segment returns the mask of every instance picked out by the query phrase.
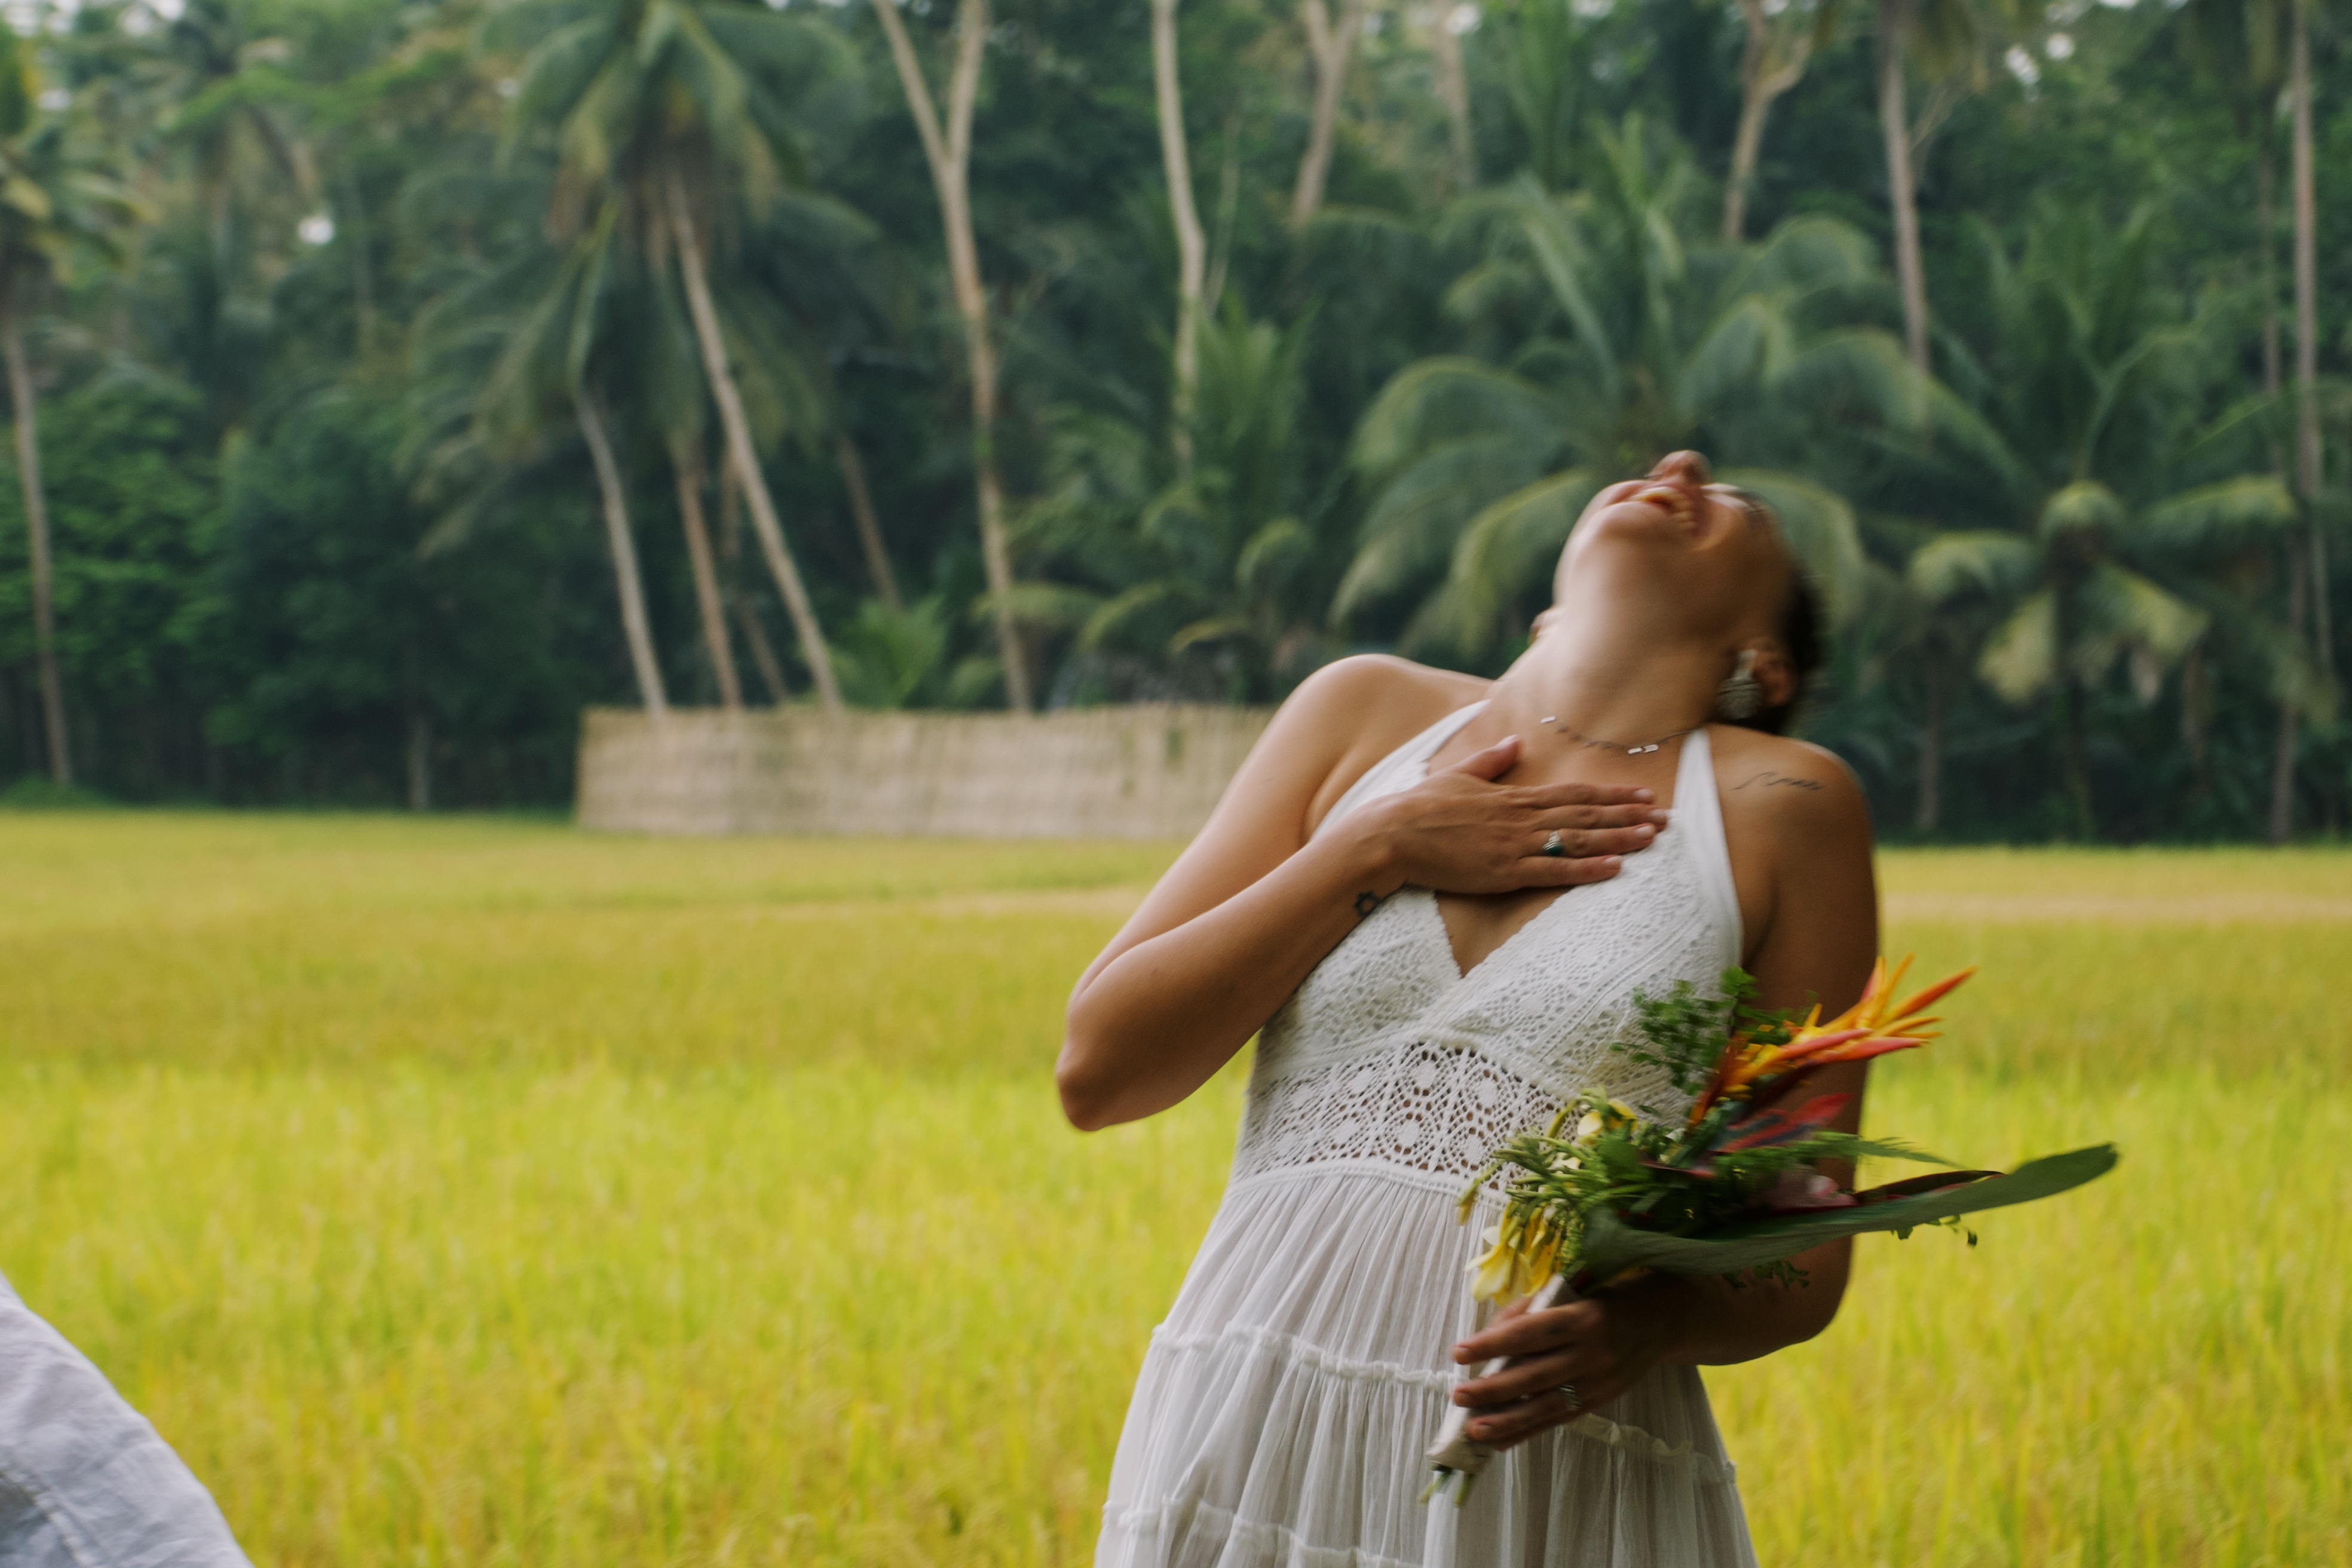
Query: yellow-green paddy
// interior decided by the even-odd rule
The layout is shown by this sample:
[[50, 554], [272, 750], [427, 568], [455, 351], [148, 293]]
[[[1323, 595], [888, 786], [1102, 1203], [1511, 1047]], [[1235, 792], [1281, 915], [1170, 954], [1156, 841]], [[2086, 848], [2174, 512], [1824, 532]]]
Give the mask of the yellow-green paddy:
[[[1059, 1124], [1046, 1076], [1067, 984], [1170, 853], [1168, 846], [613, 840], [534, 822], [145, 814], [0, 815], [0, 1271], [97, 1360], [210, 1483], [257, 1564], [450, 1565], [1084, 1563], [1132, 1369], [1218, 1199], [1240, 1100], [1237, 1072], [1155, 1122], [1082, 1138]], [[1709, 1373], [1766, 1564], [2277, 1565], [2352, 1563], [2352, 1342], [2351, 1012], [2352, 855], [2011, 852], [1898, 853], [1885, 858], [1890, 949], [1987, 966], [1935, 1051], [1889, 1062], [1874, 1089], [1873, 1125], [1978, 1164], [2112, 1137], [2127, 1154], [2117, 1175], [2067, 1199], [1986, 1219], [1976, 1249], [1944, 1233], [1865, 1242], [1857, 1288], [1826, 1337], [1763, 1363]]]

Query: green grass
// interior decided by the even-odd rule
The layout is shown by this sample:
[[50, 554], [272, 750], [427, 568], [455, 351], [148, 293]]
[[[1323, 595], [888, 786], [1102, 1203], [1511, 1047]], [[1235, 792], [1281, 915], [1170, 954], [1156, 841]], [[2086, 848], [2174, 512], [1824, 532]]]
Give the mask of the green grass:
[[[1236, 1073], [1154, 1123], [1083, 1139], [1058, 1125], [1045, 1073], [1066, 984], [1169, 852], [1164, 847], [601, 840], [539, 823], [0, 812], [0, 942], [9, 980], [0, 1041], [0, 1268], [99, 1361], [209, 1481], [261, 1564], [1083, 1563], [1133, 1367], [1218, 1199], [1240, 1097]], [[2113, 1136], [2127, 1152], [2118, 1174], [2066, 1200], [1988, 1218], [1975, 1251], [1941, 1233], [1867, 1243], [1847, 1311], [1821, 1342], [1710, 1377], [1767, 1564], [2352, 1563], [2346, 1146], [2352, 1143], [2352, 1015], [2335, 991], [2352, 938], [2352, 855], [1969, 853], [1889, 856], [1890, 948], [1988, 964], [1945, 1043], [1880, 1074], [1873, 1123], [1976, 1163]]]

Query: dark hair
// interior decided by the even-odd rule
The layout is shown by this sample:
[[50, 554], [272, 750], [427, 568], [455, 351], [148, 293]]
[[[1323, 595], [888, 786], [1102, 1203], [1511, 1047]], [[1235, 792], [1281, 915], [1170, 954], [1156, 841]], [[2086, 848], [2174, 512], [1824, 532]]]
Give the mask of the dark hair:
[[[1782, 607], [1778, 633], [1796, 673], [1796, 682], [1786, 702], [1762, 709], [1747, 719], [1731, 721], [1734, 724], [1777, 735], [1786, 733], [1801, 705], [1809, 686], [1826, 660], [1825, 616], [1819, 590], [1791, 552], [1790, 589]], [[1738, 491], [1741, 501], [1780, 528], [1777, 515], [1767, 502], [1750, 491]]]

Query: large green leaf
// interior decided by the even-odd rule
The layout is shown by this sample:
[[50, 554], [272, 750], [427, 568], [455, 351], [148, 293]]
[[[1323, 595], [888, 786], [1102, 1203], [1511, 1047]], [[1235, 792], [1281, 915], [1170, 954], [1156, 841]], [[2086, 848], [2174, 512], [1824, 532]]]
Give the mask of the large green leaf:
[[2011, 1173], [1928, 1193], [1866, 1205], [1760, 1219], [1728, 1226], [1704, 1238], [1662, 1235], [1628, 1227], [1605, 1210], [1588, 1220], [1582, 1248], [1583, 1268], [1603, 1280], [1639, 1266], [1679, 1274], [1733, 1274], [1784, 1259], [1830, 1241], [1870, 1232], [1906, 1230], [1964, 1215], [2053, 1196], [2090, 1182], [2112, 1170], [2120, 1157], [2113, 1144], [2101, 1144], [2031, 1161]]

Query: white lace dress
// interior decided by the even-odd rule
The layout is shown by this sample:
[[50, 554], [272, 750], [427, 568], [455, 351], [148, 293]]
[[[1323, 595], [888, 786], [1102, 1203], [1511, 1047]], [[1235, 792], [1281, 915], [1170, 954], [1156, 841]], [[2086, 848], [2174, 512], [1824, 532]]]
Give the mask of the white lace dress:
[[[1416, 1502], [1454, 1373], [1447, 1351], [1476, 1324], [1466, 1269], [1494, 1205], [1458, 1225], [1457, 1195], [1490, 1150], [1591, 1085], [1664, 1106], [1674, 1096], [1659, 1079], [1605, 1048], [1629, 1026], [1634, 993], [1664, 994], [1678, 978], [1709, 985], [1739, 954], [1739, 922], [1705, 731], [1684, 742], [1669, 829], [1612, 879], [1559, 897], [1465, 976], [1457, 970], [1433, 894], [1410, 888], [1382, 905], [1329, 953], [1262, 1032], [1230, 1188], [1169, 1316], [1153, 1335], [1114, 1462], [1097, 1568], [1729, 1568], [1754, 1563], [1739, 1501], [1697, 1371], [1662, 1366], [1607, 1408], [1505, 1454], [1480, 1479], [1466, 1505]], [[1427, 761], [1478, 709], [1453, 714], [1379, 763], [1336, 805], [1328, 819], [1425, 777]]]

